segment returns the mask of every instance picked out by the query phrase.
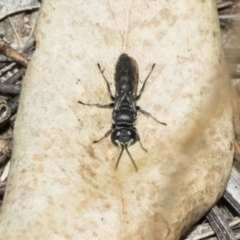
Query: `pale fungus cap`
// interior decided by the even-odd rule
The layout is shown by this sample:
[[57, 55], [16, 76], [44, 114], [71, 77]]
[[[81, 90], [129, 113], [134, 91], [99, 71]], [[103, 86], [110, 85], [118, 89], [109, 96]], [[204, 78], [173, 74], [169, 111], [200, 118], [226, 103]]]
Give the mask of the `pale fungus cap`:
[[[44, 0], [42, 5], [36, 30], [37, 47], [25, 77], [15, 129], [13, 154], [8, 185], [0, 217], [0, 232], [1, 240], [16, 240], [101, 239], [108, 240], [147, 239], [174, 240], [179, 239], [180, 234], [207, 212], [222, 194], [226, 186], [233, 159], [233, 134], [229, 79], [226, 73], [215, 4], [214, 0], [202, 1], [188, 0], [168, 1], [138, 0], [126, 1], [59, 1]], [[160, 125], [152, 119], [140, 114], [136, 126], [143, 145], [149, 152], [144, 152], [138, 143], [128, 148], [139, 170], [137, 173], [125, 151], [116, 171], [114, 169], [120, 150], [113, 145], [109, 137], [96, 144], [91, 143], [101, 137], [111, 128], [111, 109], [103, 109], [80, 105], [78, 101], [93, 103], [110, 103], [105, 83], [97, 67], [99, 62], [114, 92], [114, 68], [119, 55], [124, 52], [134, 58], [139, 65], [139, 88], [155, 62], [156, 66], [149, 79], [138, 105], [161, 121], [167, 123], [167, 126]]]

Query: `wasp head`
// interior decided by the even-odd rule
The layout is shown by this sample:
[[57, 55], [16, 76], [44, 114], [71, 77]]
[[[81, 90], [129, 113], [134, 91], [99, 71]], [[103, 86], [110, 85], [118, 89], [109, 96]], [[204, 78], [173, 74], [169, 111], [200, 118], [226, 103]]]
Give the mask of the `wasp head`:
[[119, 147], [123, 145], [124, 146], [128, 146], [132, 145], [138, 140], [138, 136], [136, 130], [133, 128], [119, 128], [121, 129], [117, 129], [112, 132], [111, 137], [112, 142], [115, 146], [119, 146]]
[[128, 150], [128, 146], [133, 145], [137, 140], [138, 142], [138, 135], [135, 129], [133, 128], [118, 128], [112, 132], [111, 137], [112, 143], [116, 146], [121, 147], [121, 151], [115, 166], [115, 171], [117, 168], [122, 155], [124, 149], [126, 150], [134, 166], [136, 171], [138, 171], [137, 167], [129, 151]]

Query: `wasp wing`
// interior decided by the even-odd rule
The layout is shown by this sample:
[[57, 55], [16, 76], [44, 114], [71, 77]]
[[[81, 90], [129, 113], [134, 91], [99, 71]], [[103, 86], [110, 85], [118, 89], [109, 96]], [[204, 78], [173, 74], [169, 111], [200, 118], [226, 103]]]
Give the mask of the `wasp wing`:
[[121, 97], [119, 96], [123, 96], [126, 92], [126, 94], [131, 96], [134, 97], [137, 95], [138, 81], [139, 74], [137, 62], [126, 54], [122, 54], [119, 58], [116, 65], [115, 70], [115, 74], [114, 78], [115, 84], [115, 91], [116, 89], [115, 95]]

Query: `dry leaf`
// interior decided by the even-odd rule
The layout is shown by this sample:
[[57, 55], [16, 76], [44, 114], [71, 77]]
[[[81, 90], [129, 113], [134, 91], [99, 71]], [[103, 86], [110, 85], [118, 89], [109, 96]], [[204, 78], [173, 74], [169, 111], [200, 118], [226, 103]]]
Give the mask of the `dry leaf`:
[[[225, 69], [215, 2], [211, 1], [189, 1], [185, 0], [171, 1], [102, 1], [98, 2], [80, 1], [56, 1], [44, 0], [42, 7], [36, 32], [37, 48], [27, 71], [23, 86], [21, 101], [15, 128], [14, 146], [9, 179], [0, 219], [0, 234], [2, 240], [34, 239], [145, 239], [176, 240], [191, 225], [207, 212], [222, 194], [226, 186], [232, 164], [233, 154], [233, 139], [232, 112], [229, 81]], [[138, 115], [137, 129], [147, 153], [142, 150], [138, 142], [129, 149], [140, 171], [136, 172], [127, 154], [123, 156], [116, 172], [114, 168], [120, 150], [112, 145], [109, 137], [94, 145], [93, 140], [100, 139], [111, 126], [111, 110], [80, 105], [77, 101], [108, 103], [109, 99], [104, 81], [97, 67], [97, 62], [101, 65], [113, 89], [114, 66], [121, 52], [126, 52], [138, 62], [141, 83], [150, 71], [152, 64], [157, 64], [148, 82], [142, 97], [138, 104], [159, 120], [167, 123], [166, 127], [142, 115]]]
[[12, 1], [6, 0], [1, 0], [0, 5], [0, 19], [2, 19], [11, 14], [13, 14], [17, 12], [29, 10], [36, 9], [40, 7], [40, 3], [36, 0], [16, 0]]

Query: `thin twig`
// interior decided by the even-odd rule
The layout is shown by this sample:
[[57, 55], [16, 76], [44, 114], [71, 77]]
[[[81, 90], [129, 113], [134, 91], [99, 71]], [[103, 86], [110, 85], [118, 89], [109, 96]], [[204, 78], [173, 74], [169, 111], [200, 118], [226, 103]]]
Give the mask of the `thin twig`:
[[28, 60], [24, 57], [17, 51], [8, 45], [4, 40], [0, 39], [0, 52], [6, 56], [18, 62], [24, 66], [25, 67], [29, 66], [28, 65]]
[[21, 90], [21, 85], [9, 84], [4, 83], [0, 83], [0, 92], [4, 94], [20, 94]]
[[12, 22], [10, 17], [8, 17], [8, 19], [10, 23], [15, 34], [18, 41], [19, 45], [22, 45], [22, 39], [21, 41], [20, 37], [17, 32]]
[[5, 81], [4, 83], [7, 84], [14, 84], [18, 81], [19, 81], [20, 78], [25, 74], [26, 70], [23, 68], [21, 69], [16, 73]]
[[213, 229], [219, 240], [236, 240], [236, 238], [232, 230], [229, 226], [227, 222], [224, 217], [221, 213], [218, 207], [215, 205], [209, 212], [206, 217], [208, 220], [210, 224]]
[[8, 102], [9, 108], [10, 106], [11, 114], [11, 115], [15, 114], [18, 108], [19, 100], [20, 95], [19, 97], [19, 95], [15, 97], [10, 99]]

